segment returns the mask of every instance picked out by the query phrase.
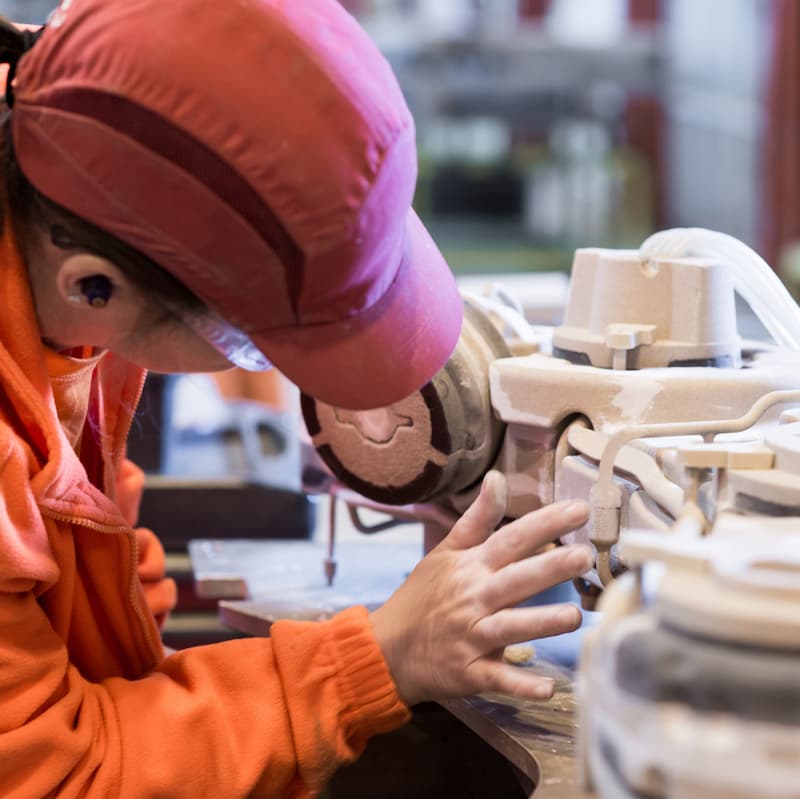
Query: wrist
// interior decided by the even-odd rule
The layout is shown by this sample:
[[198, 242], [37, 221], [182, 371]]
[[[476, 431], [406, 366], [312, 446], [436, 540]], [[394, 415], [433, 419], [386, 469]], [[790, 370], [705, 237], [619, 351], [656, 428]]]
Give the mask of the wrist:
[[407, 677], [405, 665], [408, 661], [407, 654], [407, 646], [402, 643], [396, 624], [389, 611], [385, 605], [369, 613], [369, 620], [377, 643], [382, 653], [387, 665], [398, 695], [405, 704], [409, 706], [416, 704], [423, 699], [413, 687], [413, 681]]

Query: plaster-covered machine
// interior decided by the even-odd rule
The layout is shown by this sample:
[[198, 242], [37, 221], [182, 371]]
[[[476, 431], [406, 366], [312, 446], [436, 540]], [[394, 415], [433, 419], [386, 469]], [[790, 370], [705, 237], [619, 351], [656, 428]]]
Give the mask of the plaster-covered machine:
[[[577, 584], [588, 608], [600, 597], [601, 622], [586, 638], [580, 671], [583, 776], [605, 797], [800, 797], [800, 312], [770, 268], [743, 244], [721, 234], [691, 228], [655, 234], [637, 251], [577, 250], [562, 325], [534, 327], [504, 293], [466, 297], [465, 323], [459, 345], [446, 367], [419, 392], [388, 408], [365, 412], [344, 411], [304, 398], [304, 416], [315, 448], [336, 479], [373, 505], [393, 507], [392, 513], [433, 520], [465, 510], [488, 468], [503, 471], [509, 485], [508, 517], [514, 518], [556, 500], [579, 497], [591, 502], [590, 522], [567, 538], [593, 545], [596, 565]], [[736, 293], [740, 294], [763, 327], [764, 335], [751, 339], [737, 323]]]

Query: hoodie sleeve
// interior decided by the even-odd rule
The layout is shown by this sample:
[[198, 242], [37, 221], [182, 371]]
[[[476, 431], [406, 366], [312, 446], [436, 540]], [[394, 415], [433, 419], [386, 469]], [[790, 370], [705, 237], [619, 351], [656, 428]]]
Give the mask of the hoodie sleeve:
[[[115, 713], [132, 725], [124, 735], [122, 798], [205, 796], [314, 797], [340, 765], [357, 759], [370, 736], [392, 730], [408, 720], [408, 708], [399, 700], [382, 656], [376, 644], [364, 608], [354, 608], [324, 623], [276, 622], [270, 639], [243, 639], [181, 652], [167, 658], [154, 675], [134, 683], [112, 680], [106, 685]], [[166, 722], [177, 719], [177, 729], [167, 733]], [[150, 720], [143, 726], [140, 712], [145, 706]]]
[[[358, 757], [369, 737], [402, 725], [409, 712], [398, 696], [364, 609], [355, 608], [321, 624], [277, 622], [271, 638], [240, 639], [178, 652], [152, 667], [142, 638], [153, 625], [137, 624], [125, 608], [140, 606], [133, 536], [71, 526], [42, 516], [27, 487], [27, 466], [17, 457], [0, 462], [0, 795], [7, 799], [59, 796], [92, 799], [195, 799], [199, 797], [313, 797], [337, 767]], [[101, 585], [109, 586], [107, 593], [97, 593]]]
[[271, 639], [241, 639], [179, 652], [165, 659], [156, 670], [137, 680], [111, 678], [95, 682], [84, 677], [54, 634], [31, 592], [3, 592], [0, 598], [0, 794], [9, 799], [55, 796], [82, 796], [91, 799], [195, 799], [199, 796], [286, 798], [315, 796], [339, 765], [355, 760], [370, 736], [396, 728], [408, 719], [408, 711], [397, 695], [363, 609], [352, 609], [327, 622], [311, 624], [277, 623]]

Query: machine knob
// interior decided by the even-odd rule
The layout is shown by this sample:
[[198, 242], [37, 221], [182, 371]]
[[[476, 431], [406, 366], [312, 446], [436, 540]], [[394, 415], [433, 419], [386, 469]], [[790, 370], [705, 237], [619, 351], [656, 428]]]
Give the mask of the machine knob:
[[489, 318], [471, 304], [466, 302], [464, 321], [459, 341], [449, 361], [431, 381], [415, 393], [388, 407], [366, 411], [347, 410], [322, 403], [306, 395], [302, 397], [303, 416], [314, 446], [325, 463], [342, 483], [374, 501], [392, 505], [403, 505], [428, 501], [442, 495], [456, 493], [479, 481], [495, 460], [504, 432], [504, 426], [493, 412], [489, 392], [489, 369], [495, 359], [511, 356], [508, 345]]

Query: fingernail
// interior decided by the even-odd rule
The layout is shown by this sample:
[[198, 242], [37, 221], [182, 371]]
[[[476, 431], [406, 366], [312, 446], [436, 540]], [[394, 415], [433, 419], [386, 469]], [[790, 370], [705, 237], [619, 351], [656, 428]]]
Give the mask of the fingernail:
[[576, 500], [567, 505], [565, 509], [565, 515], [570, 521], [577, 522], [587, 518], [589, 511], [589, 505], [584, 501], [580, 500]]
[[588, 547], [581, 545], [575, 545], [572, 549], [568, 557], [568, 564], [570, 568], [584, 572], [591, 568], [594, 558], [593, 553]]
[[552, 697], [555, 689], [555, 683], [551, 680], [545, 680], [536, 687], [535, 693], [538, 698], [545, 699]]
[[499, 472], [495, 470], [491, 470], [484, 477], [482, 488], [482, 492], [487, 492], [495, 507], [497, 515], [501, 517], [505, 515], [507, 504], [507, 485], [504, 476]]
[[579, 609], [574, 606], [570, 606], [564, 608], [558, 612], [557, 621], [564, 626], [576, 627], [580, 624], [581, 616]]

